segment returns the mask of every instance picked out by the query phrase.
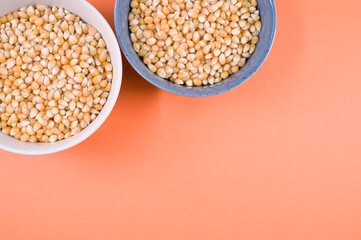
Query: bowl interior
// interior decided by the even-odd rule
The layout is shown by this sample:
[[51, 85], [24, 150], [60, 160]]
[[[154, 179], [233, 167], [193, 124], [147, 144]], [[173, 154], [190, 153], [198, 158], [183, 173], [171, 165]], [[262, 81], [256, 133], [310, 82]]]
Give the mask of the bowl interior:
[[258, 0], [258, 10], [259, 8], [262, 23], [262, 27], [256, 49], [244, 67], [237, 73], [232, 75], [228, 78], [216, 84], [198, 87], [189, 87], [177, 85], [168, 80], [163, 79], [152, 73], [142, 61], [133, 48], [130, 40], [130, 36], [128, 18], [128, 14], [130, 10], [130, 0], [117, 0], [115, 8], [115, 25], [118, 39], [124, 54], [130, 63], [140, 75], [154, 85], [160, 88], [173, 93], [186, 96], [192, 96], [196, 97], [216, 95], [230, 90], [240, 85], [252, 76], [260, 67], [268, 55], [272, 46], [275, 35], [276, 25], [276, 12], [274, 0]]
[[2, 5], [0, 9], [0, 16], [1, 16], [25, 6], [39, 4], [61, 7], [68, 10], [77, 15], [85, 22], [95, 27], [101, 34], [107, 45], [107, 48], [110, 53], [113, 66], [113, 73], [112, 88], [108, 97], [106, 104], [97, 117], [89, 126], [73, 137], [53, 143], [24, 143], [0, 132], [0, 148], [13, 152], [22, 154], [35, 155], [53, 153], [69, 148], [79, 143], [91, 135], [105, 120], [110, 113], [115, 103], [119, 93], [122, 77], [122, 63], [120, 49], [116, 38], [110, 26], [100, 13], [90, 4], [84, 0], [13, 0], [9, 1], [5, 0], [1, 0]]

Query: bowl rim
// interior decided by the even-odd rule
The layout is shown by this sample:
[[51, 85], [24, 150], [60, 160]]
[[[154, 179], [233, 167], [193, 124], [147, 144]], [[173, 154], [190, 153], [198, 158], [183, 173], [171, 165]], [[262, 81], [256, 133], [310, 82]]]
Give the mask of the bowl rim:
[[[120, 1], [125, 1], [123, 0], [116, 0], [115, 4], [114, 15], [115, 28], [117, 37], [122, 50], [126, 58], [130, 64], [136, 71], [140, 75], [146, 80], [155, 86], [161, 89], [171, 93], [183, 96], [192, 97], [204, 97], [218, 95], [229, 91], [239, 86], [252, 77], [260, 68], [264, 63], [268, 57], [274, 43], [275, 39], [277, 24], [277, 12], [276, 7], [275, 0], [268, 0], [271, 6], [272, 20], [271, 38], [268, 42], [265, 49], [262, 53], [257, 65], [254, 66], [247, 76], [242, 79], [242, 81], [238, 81], [233, 84], [227, 88], [210, 88], [206, 91], [196, 92], [187, 90], [188, 86], [182, 86], [182, 89], [177, 88], [165, 85], [155, 78], [149, 78], [145, 73], [131, 58], [130, 51], [134, 51], [135, 53], [134, 48], [128, 49], [125, 44], [125, 36], [122, 35], [120, 31], [120, 13]], [[130, 34], [127, 34], [127, 35], [130, 40]], [[124, 0], [130, 2], [131, 0]], [[195, 86], [190, 88], [196, 88]], [[212, 85], [215, 86], [216, 84]]]
[[[19, 145], [22, 144], [26, 144], [48, 146], [43, 148], [28, 150], [30, 149], [24, 149], [18, 146], [11, 146], [4, 144], [0, 141], [0, 149], [10, 152], [23, 155], [43, 155], [55, 153], [66, 150], [77, 145], [82, 142], [88, 138], [98, 130], [100, 126], [104, 123], [109, 116], [113, 109], [117, 101], [122, 83], [123, 71], [122, 55], [120, 49], [116, 36], [114, 32], [110, 26], [108, 22], [100, 12], [91, 4], [85, 0], [76, 0], [81, 4], [88, 10], [92, 11], [97, 19], [101, 22], [103, 32], [109, 32], [109, 40], [115, 43], [111, 50], [108, 51], [114, 53], [111, 55], [117, 56], [119, 64], [117, 71], [117, 78], [115, 78], [115, 69], [113, 65], [112, 89], [107, 99], [106, 103], [103, 108], [93, 122], [79, 133], [67, 139], [62, 140], [54, 143], [35, 143], [23, 142], [8, 135], [6, 135], [0, 131], [0, 134], [4, 135], [11, 140], [18, 141]], [[73, 13], [79, 16], [82, 20], [82, 16], [77, 13]], [[114, 84], [114, 79], [116, 79], [117, 84]], [[27, 5], [33, 5], [32, 3]], [[51, 144], [55, 144], [52, 147]]]

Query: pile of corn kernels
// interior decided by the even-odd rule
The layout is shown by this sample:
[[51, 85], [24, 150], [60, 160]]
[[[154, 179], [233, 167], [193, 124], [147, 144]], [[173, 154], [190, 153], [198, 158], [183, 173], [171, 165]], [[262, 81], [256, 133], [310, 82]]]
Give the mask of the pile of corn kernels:
[[132, 0], [130, 4], [131, 10], [129, 14], [130, 36], [135, 50], [151, 71], [157, 73], [160, 77], [168, 79], [179, 85], [198, 86], [217, 83], [226, 78], [231, 74], [238, 72], [255, 50], [262, 26], [256, 0]]
[[111, 87], [112, 73], [112, 66], [106, 45], [99, 32], [93, 27], [81, 21], [79, 17], [66, 10], [61, 8], [36, 5], [22, 8], [14, 12], [0, 18], [0, 32], [1, 36], [0, 49], [0, 128], [3, 133], [10, 135], [25, 142], [53, 142], [71, 137], [87, 127], [97, 116], [105, 104]]

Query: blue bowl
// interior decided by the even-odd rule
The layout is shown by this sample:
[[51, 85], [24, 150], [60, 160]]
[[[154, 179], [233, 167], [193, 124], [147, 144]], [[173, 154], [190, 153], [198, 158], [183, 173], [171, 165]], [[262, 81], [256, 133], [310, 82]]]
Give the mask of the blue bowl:
[[168, 80], [160, 78], [159, 76], [149, 70], [147, 66], [142, 61], [133, 48], [130, 38], [130, 33], [129, 29], [128, 16], [130, 9], [130, 0], [116, 0], [115, 9], [115, 27], [117, 36], [124, 54], [129, 62], [141, 76], [154, 85], [169, 92], [185, 96], [199, 97], [217, 95], [228, 91], [240, 85], [252, 76], [261, 66], [267, 57], [271, 49], [274, 40], [276, 29], [276, 12], [274, 0], [258, 0], [258, 10], [259, 8], [262, 24], [262, 29], [259, 36], [259, 41], [257, 44], [255, 52], [252, 55], [247, 61], [244, 67], [241, 68], [240, 71], [221, 81], [213, 85], [209, 85], [197, 87], [190, 87], [178, 85]]

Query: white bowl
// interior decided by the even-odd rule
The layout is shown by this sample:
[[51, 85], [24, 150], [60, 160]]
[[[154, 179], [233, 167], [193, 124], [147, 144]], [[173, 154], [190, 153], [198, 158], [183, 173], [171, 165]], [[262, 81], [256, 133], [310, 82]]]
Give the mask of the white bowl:
[[20, 8], [26, 6], [38, 4], [61, 7], [68, 10], [77, 15], [85, 22], [95, 27], [101, 34], [106, 44], [111, 57], [111, 61], [113, 65], [113, 74], [112, 87], [106, 103], [105, 105], [97, 117], [89, 126], [73, 137], [53, 143], [32, 143], [22, 142], [10, 136], [3, 134], [0, 130], [0, 148], [15, 153], [30, 155], [38, 155], [54, 153], [60, 151], [70, 148], [86, 139], [98, 129], [107, 118], [115, 104], [119, 93], [122, 79], [122, 63], [121, 54], [117, 40], [110, 26], [101, 14], [90, 4], [84, 0], [0, 0], [0, 16], [3, 16]]

